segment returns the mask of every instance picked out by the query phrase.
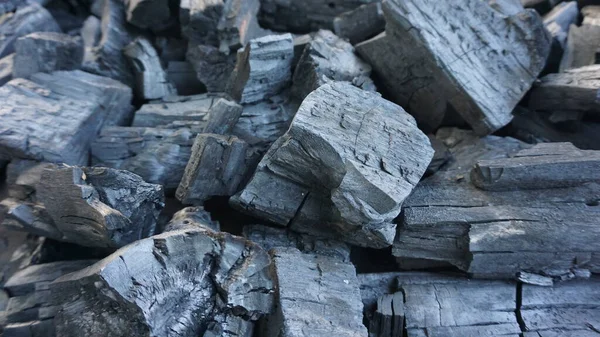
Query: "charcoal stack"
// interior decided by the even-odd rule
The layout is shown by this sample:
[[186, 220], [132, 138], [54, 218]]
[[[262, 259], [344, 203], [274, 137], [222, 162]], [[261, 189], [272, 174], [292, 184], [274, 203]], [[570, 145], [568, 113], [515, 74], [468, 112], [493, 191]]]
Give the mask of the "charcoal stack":
[[600, 335], [600, 1], [522, 0], [296, 0], [0, 0], [0, 162], [0, 337], [218, 337], [581, 337]]

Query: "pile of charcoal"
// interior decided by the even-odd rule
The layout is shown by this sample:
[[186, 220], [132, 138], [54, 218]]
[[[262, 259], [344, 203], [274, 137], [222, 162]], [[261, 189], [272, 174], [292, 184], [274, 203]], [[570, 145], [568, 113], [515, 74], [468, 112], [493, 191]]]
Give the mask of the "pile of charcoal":
[[0, 337], [600, 337], [600, 0], [0, 0]]

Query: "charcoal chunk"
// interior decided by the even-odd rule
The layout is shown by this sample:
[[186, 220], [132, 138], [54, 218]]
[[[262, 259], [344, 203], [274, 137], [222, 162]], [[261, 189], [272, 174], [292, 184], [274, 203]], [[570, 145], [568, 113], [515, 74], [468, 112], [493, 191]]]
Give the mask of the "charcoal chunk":
[[127, 13], [126, 18], [129, 23], [143, 29], [159, 30], [167, 25], [171, 14], [168, 0], [125, 0]]
[[600, 48], [600, 26], [596, 25], [584, 24], [581, 26], [571, 25], [569, 32], [565, 49], [560, 65], [560, 72], [565, 71], [570, 69], [574, 69], [595, 64], [597, 50]]
[[381, 3], [377, 2], [367, 4], [363, 5], [353, 10], [341, 14], [335, 18], [333, 24], [335, 34], [342, 38], [347, 39], [353, 45], [373, 37], [384, 31], [385, 27], [385, 21], [382, 8]]
[[217, 47], [199, 44], [197, 45], [189, 46], [186, 56], [186, 60], [192, 65], [196, 72], [198, 80], [204, 85], [209, 93], [223, 92], [226, 90], [228, 81], [235, 67], [236, 61], [236, 54], [226, 54], [219, 51]]
[[57, 70], [74, 70], [79, 68], [83, 60], [83, 42], [81, 38], [53, 32], [37, 32], [25, 36], [18, 39], [15, 45], [16, 50], [13, 67], [13, 77], [19, 77], [28, 78], [33, 74], [39, 72], [51, 72]]
[[14, 64], [14, 59], [15, 55], [14, 53], [0, 59], [0, 86], [4, 85], [6, 83], [12, 79], [12, 75]]
[[145, 99], [158, 99], [175, 93], [175, 90], [168, 80], [167, 75], [160, 62], [157, 52], [148, 40], [143, 38], [138, 38], [123, 48], [123, 52], [131, 62], [135, 75], [135, 86], [138, 97]]
[[189, 228], [199, 227], [200, 228], [207, 228], [216, 231], [220, 230], [220, 223], [212, 220], [210, 214], [201, 206], [196, 206], [194, 207], [187, 207], [175, 213], [172, 218], [166, 226], [164, 231], [174, 231]]
[[54, 19], [48, 11], [40, 5], [35, 3], [28, 6], [20, 8], [14, 13], [9, 13], [5, 14], [0, 17], [0, 59], [14, 52], [17, 39], [30, 33], [37, 32], [61, 32], [60, 28]]

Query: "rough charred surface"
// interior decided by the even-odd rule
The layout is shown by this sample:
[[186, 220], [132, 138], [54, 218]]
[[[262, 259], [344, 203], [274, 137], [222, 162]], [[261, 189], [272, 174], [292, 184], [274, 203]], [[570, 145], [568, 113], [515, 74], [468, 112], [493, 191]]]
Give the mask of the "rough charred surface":
[[590, 5], [586, 6], [581, 9], [581, 13], [583, 16], [583, 25], [595, 25], [600, 26], [600, 6], [598, 5]]
[[189, 45], [186, 56], [186, 60], [191, 63], [196, 72], [198, 80], [205, 86], [208, 92], [225, 92], [228, 82], [236, 63], [236, 57], [235, 53], [227, 54], [220, 52], [216, 47], [208, 45]]
[[195, 44], [202, 44], [214, 46], [219, 46], [219, 38], [217, 28], [223, 12], [224, 1], [220, 0], [185, 0], [180, 2], [180, 20], [182, 32], [186, 38]]
[[91, 146], [92, 165], [108, 167], [130, 171], [142, 177], [146, 182], [163, 185], [167, 191], [173, 192], [180, 183], [186, 165], [190, 157], [192, 147], [197, 131], [186, 128], [158, 128], [136, 127], [108, 127], [103, 129]]
[[370, 79], [371, 67], [354, 54], [354, 49], [351, 44], [341, 39], [330, 31], [321, 30], [315, 34], [312, 40], [304, 50], [302, 55], [294, 72], [293, 81], [292, 93], [297, 99], [302, 100], [315, 89], [328, 82], [335, 81], [347, 81], [366, 90], [375, 91], [374, 85]]
[[550, 115], [549, 121], [559, 122], [565, 119], [570, 120], [576, 120], [581, 118], [585, 114], [596, 115], [600, 114], [600, 103], [597, 98], [600, 90], [600, 65], [593, 65], [569, 70], [559, 73], [546, 75], [537, 83], [532, 90], [529, 100], [529, 108], [533, 110], [540, 111]]
[[323, 336], [367, 336], [367, 330], [362, 324], [362, 307], [359, 288], [354, 266], [349, 263], [343, 263], [338, 259], [322, 255], [306, 254], [294, 248], [276, 248], [270, 251], [273, 261], [273, 268], [276, 281], [278, 285], [277, 290], [275, 313], [262, 322], [259, 332], [261, 336], [270, 337], [279, 336], [284, 337]]
[[405, 318], [404, 307], [404, 296], [402, 292], [398, 292], [394, 294], [387, 294], [380, 297], [377, 301], [377, 308], [370, 323], [369, 330], [369, 337], [404, 337], [404, 322]]
[[363, 302], [365, 318], [369, 321], [372, 319], [374, 311], [377, 309], [377, 302], [380, 297], [387, 294], [394, 294], [397, 290], [397, 278], [400, 272], [389, 272], [387, 273], [377, 273], [357, 274], [357, 276], [360, 286], [361, 297]]
[[190, 159], [185, 169], [183, 177], [176, 193], [177, 198], [184, 204], [202, 204], [212, 196], [230, 196], [239, 191], [243, 178], [248, 175], [247, 171], [250, 167], [247, 143], [234, 136], [225, 136], [213, 134], [199, 134], [194, 142]]
[[464, 278], [425, 273], [408, 273], [397, 278], [400, 291], [404, 294], [404, 311], [407, 336], [411, 337], [432, 336], [430, 337], [463, 336], [505, 336], [518, 337], [521, 332], [515, 313], [517, 307], [516, 284], [502, 281], [475, 281]]
[[60, 234], [53, 238], [86, 246], [105, 247], [119, 247], [153, 234], [160, 211], [164, 205], [164, 194], [161, 186], [146, 183], [138, 176], [130, 172], [104, 168], [91, 168], [66, 167], [45, 170], [38, 186], [37, 197], [53, 221], [54, 229]]
[[60, 304], [55, 320], [58, 336], [79, 336], [83, 334], [90, 336], [122, 335], [141, 336], [201, 336], [208, 331], [235, 329], [236, 325], [250, 325], [262, 315], [271, 312], [273, 303], [273, 282], [269, 273], [270, 260], [268, 254], [250, 242], [238, 237], [205, 229], [188, 229], [168, 232], [136, 242], [119, 250], [112, 255], [90, 267], [60, 278], [53, 283], [52, 290]]
[[2, 122], [0, 129], [0, 158], [23, 158], [72, 164], [87, 164], [89, 145], [102, 125], [120, 124], [129, 119], [130, 110], [131, 90], [117, 81], [79, 71], [59, 72], [49, 74], [37, 73], [30, 80], [14, 79], [0, 88], [0, 95], [4, 104], [0, 111]]
[[442, 167], [448, 162], [452, 159], [452, 154], [444, 142], [433, 135], [429, 134], [428, 137], [432, 147], [434, 150], [434, 155], [427, 169], [426, 174], [431, 175], [438, 171]]
[[58, 70], [74, 70], [80, 67], [84, 57], [83, 40], [79, 37], [72, 37], [65, 34], [50, 32], [37, 32], [25, 36], [18, 39], [15, 45], [16, 52], [14, 57], [13, 70], [13, 77], [18, 77], [29, 78], [32, 74], [40, 72], [50, 72]]
[[448, 105], [454, 108], [479, 135], [489, 134], [510, 122], [512, 110], [521, 99], [545, 65], [550, 50], [551, 38], [538, 14], [530, 10], [525, 10], [515, 14], [504, 14], [481, 0], [462, 0], [460, 6], [446, 2], [442, 5], [436, 1], [388, 1], [383, 4], [386, 21], [386, 33], [356, 46], [359, 54], [370, 63], [395, 102], [407, 108], [425, 128], [434, 130], [441, 124]]
[[219, 222], [211, 220], [211, 215], [200, 206], [194, 207], [187, 207], [175, 213], [165, 228], [165, 232], [169, 231], [173, 231], [190, 228], [203, 228], [218, 231], [220, 230], [220, 226]]
[[543, 19], [544, 24], [551, 33], [553, 37], [560, 46], [564, 48], [566, 43], [570, 26], [577, 22], [579, 13], [578, 7], [576, 1], [571, 1], [569, 2], [564, 2], [560, 3], [551, 11], [544, 16]]
[[5, 284], [4, 288], [10, 296], [6, 308], [0, 312], [0, 324], [3, 328], [5, 336], [22, 336], [45, 337], [55, 336], [55, 332], [53, 319], [56, 309], [53, 299], [53, 294], [49, 289], [49, 284], [56, 279], [67, 274], [87, 267], [95, 262], [94, 260], [81, 260], [79, 261], [63, 261], [29, 266], [15, 273]]
[[89, 56], [85, 61], [83, 65], [84, 70], [115, 79], [133, 88], [135, 82], [133, 71], [126, 56], [123, 54], [122, 49], [133, 41], [133, 36], [126, 24], [126, 12], [125, 5], [123, 0], [106, 0], [103, 5], [101, 18], [102, 36], [99, 44], [92, 49]]
[[[585, 179], [584, 165], [595, 166], [595, 157], [560, 143], [540, 144], [533, 148], [515, 153], [513, 158], [506, 158], [514, 149], [507, 148], [488, 151], [488, 155], [479, 158], [470, 176], [467, 171], [473, 165], [471, 160], [464, 161], [458, 154], [459, 169], [455, 166], [439, 172], [419, 184], [405, 203], [402, 222], [393, 252], [401, 261], [406, 258], [435, 261], [442, 265], [453, 265], [478, 277], [489, 278], [513, 278], [518, 271], [525, 271], [561, 279], [575, 277], [579, 270], [595, 271], [594, 253], [598, 248], [595, 243], [588, 240], [596, 230], [593, 224], [600, 211], [594, 205], [600, 186], [596, 179]], [[515, 178], [520, 173], [510, 164], [518, 161], [529, 167], [527, 176], [520, 180]], [[567, 175], [564, 183], [557, 183], [551, 176], [558, 173]], [[515, 185], [508, 188], [504, 182], [512, 177]], [[496, 173], [491, 180], [485, 178], [491, 172]], [[491, 163], [503, 163], [494, 168]], [[466, 147], [467, 151], [474, 153], [473, 149]], [[499, 174], [500, 165], [505, 169]], [[579, 170], [574, 168], [583, 165]]]
[[13, 71], [15, 54], [14, 53], [0, 59], [0, 86], [4, 85], [6, 83], [12, 79], [12, 73]]
[[170, 61], [166, 69], [168, 81], [174, 86], [179, 95], [194, 95], [206, 92], [204, 85], [197, 78], [195, 70], [189, 62], [185, 61]]
[[530, 285], [523, 285], [520, 312], [526, 331], [524, 337], [544, 337], [575, 336], [588, 337], [597, 336], [600, 330], [600, 280], [597, 276], [589, 280], [583, 280], [557, 284], [553, 287], [541, 287]]
[[168, 24], [171, 14], [169, 6], [169, 0], [125, 0], [126, 8], [126, 18], [129, 23], [140, 28], [145, 29], [159, 30]]
[[362, 5], [355, 9], [341, 14], [334, 19], [333, 25], [335, 34], [342, 38], [347, 39], [353, 45], [373, 37], [384, 31], [385, 27], [385, 21], [381, 4], [382, 3], [376, 2]]
[[564, 71], [595, 64], [597, 51], [600, 46], [600, 26], [596, 25], [584, 24], [581, 26], [571, 25], [569, 32], [566, 46], [560, 66], [560, 70]]
[[221, 94], [200, 94], [202, 95], [184, 96], [171, 96], [143, 105], [135, 114], [133, 122], [133, 126], [144, 127], [171, 127], [178, 122], [190, 123], [197, 129], [204, 131], [218, 133], [228, 133], [233, 127], [242, 111], [242, 107], [231, 100], [225, 95]]
[[177, 93], [174, 88], [167, 79], [167, 74], [162, 67], [160, 60], [156, 51], [150, 42], [144, 38], [138, 38], [123, 48], [123, 52], [130, 62], [135, 76], [135, 84], [136, 94], [139, 98], [146, 99], [156, 99]]
[[304, 253], [328, 256], [339, 259], [344, 262], [350, 262], [350, 248], [347, 244], [334, 240], [322, 239], [303, 234], [296, 233], [285, 229], [270, 227], [262, 225], [248, 225], [243, 228], [244, 237], [260, 246], [267, 251], [276, 248], [296, 248]]
[[254, 103], [271, 97], [279, 93], [290, 84], [292, 75], [291, 66], [294, 54], [292, 34], [284, 34], [282, 35], [271, 35], [251, 40], [247, 46], [237, 54], [237, 60], [236, 65], [228, 84], [228, 92], [237, 101], [241, 103]]
[[384, 247], [390, 245], [395, 234], [395, 225], [391, 222], [398, 214], [403, 201], [423, 174], [433, 154], [427, 137], [417, 129], [414, 120], [398, 106], [381, 98], [376, 94], [361, 90], [347, 83], [338, 82], [322, 86], [307, 97], [300, 107], [289, 130], [273, 144], [258, 166], [257, 172], [245, 188], [232, 199], [232, 204], [239, 209], [300, 232], [334, 236], [338, 239], [361, 246]]
[[7, 56], [15, 51], [15, 44], [17, 39], [30, 33], [37, 32], [61, 32], [60, 28], [54, 19], [48, 11], [40, 5], [35, 3], [28, 6], [20, 8], [14, 13], [6, 13], [0, 17], [0, 58]]
[[295, 33], [307, 33], [321, 29], [327, 29], [332, 30], [335, 17], [345, 12], [353, 10], [366, 3], [379, 2], [375, 0], [349, 0], [344, 1], [338, 0], [327, 2], [316, 0], [289, 2], [274, 0], [262, 0], [259, 17], [262, 26], [271, 29], [278, 31], [287, 31]]

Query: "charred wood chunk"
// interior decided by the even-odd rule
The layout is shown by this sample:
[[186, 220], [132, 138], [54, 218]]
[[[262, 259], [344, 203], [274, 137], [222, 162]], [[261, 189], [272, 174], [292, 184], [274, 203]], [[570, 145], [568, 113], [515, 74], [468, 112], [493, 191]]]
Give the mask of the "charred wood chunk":
[[[386, 20], [386, 35], [376, 37], [357, 46], [358, 51], [372, 66], [394, 101], [407, 108], [428, 131], [438, 129], [449, 105], [480, 135], [488, 134], [508, 124], [512, 117], [511, 112], [531, 86], [545, 65], [550, 50], [551, 36], [546, 30], [539, 15], [531, 10], [524, 10], [514, 14], [505, 14], [490, 6], [486, 1], [474, 0], [460, 0], [460, 6], [446, 2], [442, 6], [436, 1], [401, 1], [397, 0], [382, 3]], [[505, 92], [500, 97], [496, 92]], [[508, 86], [512, 88], [508, 91], [504, 90]]]
[[551, 11], [544, 16], [543, 19], [544, 24], [551, 33], [554, 39], [553, 43], [557, 43], [561, 48], [565, 47], [570, 26], [577, 22], [579, 13], [578, 7], [576, 1], [572, 1], [568, 2], [564, 2], [560, 3]]
[[353, 45], [373, 37], [384, 31], [385, 27], [385, 21], [382, 8], [380, 2], [375, 2], [373, 3], [365, 4], [353, 10], [343, 13], [336, 17], [333, 24], [335, 34], [342, 38], [347, 39]]
[[294, 73], [292, 92], [295, 97], [302, 100], [315, 89], [328, 82], [333, 81], [344, 81], [351, 82], [364, 89], [375, 91], [374, 86], [370, 80], [371, 67], [357, 56], [354, 53], [354, 49], [351, 44], [338, 37], [330, 31], [319, 30], [304, 50]]
[[424, 173], [433, 153], [427, 137], [417, 128], [413, 118], [398, 106], [381, 98], [376, 94], [361, 90], [347, 83], [335, 82], [320, 87], [307, 97], [300, 107], [289, 130], [273, 144], [261, 161], [256, 173], [245, 189], [232, 199], [232, 204], [241, 209], [281, 225], [304, 232], [334, 235], [338, 239], [354, 244], [380, 248], [390, 245], [395, 234], [395, 226], [392, 221], [400, 211], [400, 206]]
[[187, 207], [175, 213], [172, 218], [166, 226], [164, 231], [172, 231], [196, 227], [208, 229], [215, 231], [220, 231], [220, 223], [212, 220], [210, 214], [201, 206], [196, 206], [194, 207]]
[[213, 134], [199, 134], [195, 140], [190, 160], [187, 165], [182, 179], [176, 193], [177, 198], [185, 204], [201, 204], [212, 196], [231, 196], [237, 192], [249, 166], [247, 155], [248, 144], [234, 136], [224, 136]]
[[15, 13], [8, 13], [0, 16], [0, 58], [7, 56], [15, 51], [15, 44], [18, 38], [34, 32], [61, 32], [60, 28], [52, 16], [45, 8], [38, 4], [34, 3], [26, 7], [19, 8]]
[[[54, 162], [87, 165], [89, 145], [102, 125], [112, 125], [122, 123], [128, 120], [131, 109], [131, 90], [117, 81], [79, 71], [59, 72], [50, 74], [40, 73], [33, 75], [30, 80], [14, 79], [0, 88], [0, 96], [5, 103], [0, 110], [2, 121], [0, 128], [0, 158], [26, 158]], [[54, 127], [47, 127], [50, 123]]]
[[269, 337], [278, 336], [285, 337], [318, 336], [333, 335], [343, 337], [367, 336], [367, 331], [362, 322], [362, 307], [359, 288], [354, 267], [351, 263], [344, 263], [335, 258], [321, 255], [305, 254], [294, 248], [277, 248], [270, 251], [273, 261], [273, 268], [278, 287], [277, 303], [274, 314], [268, 317], [260, 332], [261, 336]]
[[135, 87], [137, 96], [143, 99], [158, 99], [175, 93], [175, 90], [168, 80], [167, 75], [161, 65], [160, 60], [156, 51], [150, 42], [144, 38], [138, 38], [123, 48], [123, 53], [130, 59], [135, 76]]
[[181, 180], [186, 165], [190, 157], [194, 139], [198, 132], [185, 128], [172, 128], [120, 127], [107, 127], [102, 130], [97, 138], [91, 145], [92, 164], [96, 166], [103, 166], [130, 171], [142, 177], [146, 182], [163, 185], [167, 192], [174, 192]]
[[583, 16], [583, 25], [593, 25], [600, 26], [600, 5], [588, 5], [590, 6], [586, 6], [581, 9], [581, 13]]
[[15, 54], [14, 53], [0, 59], [0, 86], [4, 85], [6, 83], [12, 79], [12, 75], [13, 71]]
[[[197, 127], [204, 131], [209, 125], [216, 130], [220, 129], [224, 132], [228, 132], [234, 126], [243, 108], [222, 94], [199, 94], [201, 95], [183, 96], [171, 96], [143, 105], [135, 114], [133, 122], [133, 126], [140, 127], [165, 127], [176, 122], [197, 122]], [[222, 121], [221, 118], [228, 122], [221, 125], [216, 125], [217, 121]]]
[[60, 304], [55, 320], [58, 336], [79, 336], [83, 333], [92, 337], [111, 335], [152, 336], [201, 336], [209, 331], [219, 331], [213, 324], [220, 324], [223, 330], [232, 329], [238, 318], [249, 324], [272, 311], [274, 285], [269, 272], [270, 259], [268, 254], [254, 244], [239, 237], [206, 229], [189, 229], [168, 232], [142, 240], [121, 249], [90, 267], [60, 278], [52, 284], [52, 290]]
[[241, 103], [254, 103], [271, 97], [279, 93], [291, 83], [291, 65], [294, 53], [293, 48], [293, 40], [291, 34], [285, 34], [283, 35], [271, 35], [251, 40], [249, 44], [237, 54], [237, 62], [228, 85], [228, 91], [232, 97]]
[[122, 49], [133, 41], [134, 37], [126, 23], [126, 12], [125, 5], [123, 0], [106, 0], [103, 5], [101, 21], [102, 36], [99, 44], [91, 50], [89, 57], [85, 61], [83, 65], [83, 69], [89, 72], [115, 79], [133, 88], [135, 83], [133, 71]]
[[595, 58], [597, 49], [600, 47], [600, 26], [596, 25], [585, 24], [581, 26], [571, 25], [569, 32], [565, 49], [560, 65], [560, 72], [595, 64]]
[[128, 22], [137, 27], [144, 29], [160, 30], [167, 25], [171, 15], [169, 4], [169, 0], [124, 0], [127, 7], [126, 17]]
[[139, 239], [153, 235], [159, 214], [164, 205], [163, 186], [146, 183], [137, 175], [130, 172], [106, 168], [68, 167], [61, 167], [54, 169], [45, 169], [37, 193], [38, 197], [53, 221], [56, 229], [62, 235], [54, 239], [80, 244], [84, 246], [103, 247], [120, 247]]
[[278, 228], [261, 225], [248, 225], [243, 228], [244, 237], [252, 241], [260, 246], [267, 251], [278, 247], [283, 248], [287, 247], [296, 248], [305, 253], [323, 255], [333, 257], [345, 262], [350, 262], [350, 247], [346, 244], [336, 240], [319, 238], [309, 235], [297, 233], [282, 228]]
[[72, 37], [65, 34], [50, 32], [37, 32], [25, 36], [18, 39], [15, 46], [16, 51], [14, 59], [13, 70], [13, 77], [18, 77], [29, 78], [32, 74], [40, 72], [51, 72], [57, 70], [74, 70], [80, 67], [84, 57], [83, 40], [79, 37]]
[[274, 0], [262, 0], [259, 17], [262, 26], [271, 29], [278, 31], [289, 31], [293, 33], [307, 33], [321, 29], [327, 29], [332, 30], [335, 17], [345, 12], [353, 10], [366, 3], [379, 2], [376, 0], [345, 0], [347, 1], [333, 0], [328, 2], [316, 0], [311, 0], [299, 2], [285, 2]]
[[198, 80], [204, 85], [209, 93], [214, 92], [225, 92], [228, 81], [234, 69], [236, 62], [236, 56], [234, 53], [230, 54], [226, 54], [219, 51], [216, 47], [208, 45], [189, 45], [186, 56], [186, 60], [192, 65], [196, 72]]
[[567, 335], [574, 336], [596, 336], [600, 330], [600, 323], [598, 319], [600, 315], [600, 307], [598, 303], [600, 296], [600, 280], [597, 276], [588, 280], [580, 280], [557, 284], [553, 287], [542, 287], [531, 285], [523, 285], [521, 306], [519, 310], [524, 326], [527, 330], [525, 336], [544, 337], [563, 336]]
[[402, 337], [404, 333], [404, 322], [405, 318], [404, 307], [404, 296], [402, 292], [398, 292], [394, 294], [387, 294], [380, 297], [377, 301], [377, 309], [374, 314], [373, 319], [370, 324], [369, 333], [369, 337]]
[[202, 83], [197, 78], [195, 70], [189, 62], [185, 61], [169, 61], [166, 72], [168, 81], [174, 86], [179, 95], [194, 95], [206, 92], [206, 89]]

